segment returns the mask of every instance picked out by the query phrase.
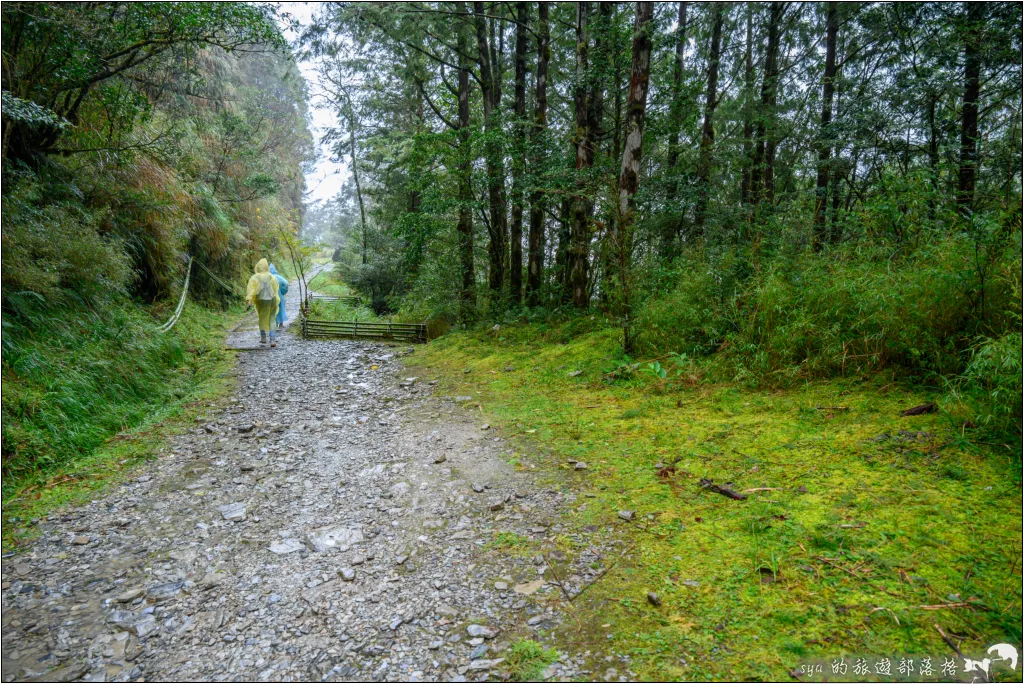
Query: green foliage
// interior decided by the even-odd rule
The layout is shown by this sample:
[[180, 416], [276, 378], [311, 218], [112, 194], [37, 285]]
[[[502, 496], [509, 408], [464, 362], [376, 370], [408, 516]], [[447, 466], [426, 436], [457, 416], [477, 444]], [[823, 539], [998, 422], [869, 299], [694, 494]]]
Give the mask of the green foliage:
[[521, 639], [512, 643], [508, 650], [505, 663], [512, 681], [522, 682], [539, 681], [541, 674], [546, 667], [557, 661], [558, 657], [558, 651], [552, 648], [546, 648], [534, 640], [526, 639]]
[[223, 333], [222, 318], [211, 311], [189, 304], [171, 334], [155, 334], [151, 316], [132, 304], [110, 298], [99, 308], [36, 305], [19, 309], [19, 317], [3, 317], [3, 470], [6, 488], [24, 483], [26, 478], [43, 476], [84, 457], [112, 437], [191, 397], [226, 357], [219, 335]]
[[[648, 357], [676, 349], [698, 357], [721, 351], [739, 375], [751, 374], [769, 382], [790, 377], [822, 377], [867, 373], [891, 366], [919, 374], [949, 374], [963, 370], [962, 353], [977, 330], [1008, 325], [1005, 315], [1014, 298], [1005, 283], [979, 276], [973, 265], [974, 243], [969, 239], [956, 237], [937, 241], [902, 259], [862, 250], [836, 250], [824, 256], [809, 253], [780, 255], [755, 264], [747, 278], [714, 276], [734, 272], [723, 264], [744, 258], [736, 252], [714, 261], [696, 254], [676, 275], [678, 284], [670, 293], [650, 300], [639, 312], [636, 325], [639, 347]], [[984, 317], [976, 306], [981, 300], [988, 304]]]
[[[5, 193], [2, 219], [2, 240], [5, 265], [2, 280], [6, 314], [19, 310], [27, 298], [39, 299], [58, 304], [107, 301], [124, 292], [132, 277], [124, 255], [125, 246], [122, 239], [103, 230], [110, 213], [103, 209], [89, 209], [80, 202], [73, 186], [64, 186], [62, 196], [52, 197], [53, 186], [45, 189], [41, 183], [31, 178]], [[42, 203], [44, 191], [51, 193], [50, 202]]]
[[[108, 116], [100, 127], [86, 126], [104, 134], [106, 144], [122, 130], [129, 130], [150, 111], [149, 98], [121, 78], [153, 67], [179, 63], [185, 65], [183, 79], [194, 82], [193, 59], [199, 49], [215, 46], [230, 50], [242, 46], [263, 45], [284, 48], [284, 41], [274, 22], [273, 12], [268, 6], [223, 2], [201, 3], [165, 3], [77, 4], [8, 2], [3, 5], [3, 90], [17, 100], [33, 102], [45, 111], [25, 120], [26, 107], [16, 107], [11, 129], [4, 128], [4, 149], [23, 161], [55, 149], [65, 130], [64, 119], [77, 127], [94, 103], [105, 108]], [[117, 121], [115, 128], [105, 125]]]
[[1020, 435], [1022, 427], [1022, 404], [1024, 369], [1021, 362], [1024, 357], [1024, 344], [1020, 330], [1007, 333], [997, 338], [985, 338], [974, 348], [971, 358], [954, 394], [958, 398], [966, 399], [973, 406], [975, 423], [990, 429], [998, 435], [1013, 431]]
[[70, 124], [50, 110], [31, 101], [15, 97], [6, 90], [2, 90], [2, 115], [13, 123], [24, 124], [32, 127], [45, 126], [57, 128], [62, 128]]
[[642, 370], [657, 379], [663, 380], [667, 378], [667, 369], [661, 366], [660, 362], [656, 361], [647, 364]]
[[[661, 359], [668, 380], [638, 372], [629, 381], [605, 382], [603, 370], [621, 356], [618, 329], [606, 326], [557, 345], [546, 335], [566, 322], [503, 324], [499, 331], [457, 331], [418, 349], [406, 362], [439, 381], [437, 393], [473, 395], [490, 423], [510, 435], [512, 448], [545, 486], [577, 489], [578, 503], [560, 517], [564, 537], [588, 546], [619, 544], [623, 553], [605, 554], [600, 562], [609, 570], [572, 603], [576, 619], [556, 629], [555, 643], [580, 652], [629, 654], [629, 668], [643, 681], [775, 680], [805, 659], [837, 656], [834, 634], [843, 634], [843, 653], [940, 653], [945, 646], [934, 629], [934, 601], [975, 601], [978, 609], [944, 610], [943, 628], [967, 635], [962, 650], [979, 653], [1008, 634], [1018, 639], [1021, 621], [1019, 550], [1006, 540], [1020, 527], [1020, 447], [993, 442], [973, 445], [962, 439], [961, 426], [942, 412], [904, 418], [903, 409], [935, 399], [936, 390], [879, 377], [876, 382], [838, 379], [794, 383], [792, 387], [763, 389], [675, 377], [675, 369], [690, 370], [689, 359]], [[701, 488], [700, 477], [731, 486], [749, 497], [739, 502]], [[627, 525], [617, 515], [621, 509], [635, 510], [643, 525]], [[585, 476], [563, 469], [568, 458], [587, 462]], [[658, 592], [663, 604], [655, 609], [645, 598], [648, 591]]]

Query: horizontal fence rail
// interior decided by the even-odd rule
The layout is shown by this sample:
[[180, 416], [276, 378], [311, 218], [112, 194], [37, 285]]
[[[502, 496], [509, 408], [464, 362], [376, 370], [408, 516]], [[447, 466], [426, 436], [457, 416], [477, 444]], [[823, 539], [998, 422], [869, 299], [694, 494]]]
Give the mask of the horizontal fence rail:
[[335, 302], [340, 302], [347, 305], [362, 305], [362, 299], [356, 295], [336, 296], [317, 293], [309, 293], [307, 299], [307, 303], [312, 301]]
[[311, 338], [315, 337], [367, 339], [382, 339], [409, 342], [427, 343], [427, 325], [423, 323], [400, 323], [378, 322], [342, 321], [331, 321], [302, 318], [302, 337]]

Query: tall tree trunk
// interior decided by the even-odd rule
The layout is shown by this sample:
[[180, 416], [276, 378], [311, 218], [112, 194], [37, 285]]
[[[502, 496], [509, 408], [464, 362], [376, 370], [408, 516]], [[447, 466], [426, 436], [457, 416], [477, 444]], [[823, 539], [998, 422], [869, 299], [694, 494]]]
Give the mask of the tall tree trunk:
[[[409, 275], [407, 282], [410, 286], [418, 276], [423, 257], [422, 243], [418, 238], [414, 238], [411, 248], [407, 241], [406, 250], [406, 262]], [[417, 188], [418, 174], [410, 174], [409, 182], [411, 186], [409, 191], [407, 213], [416, 214], [420, 213], [421, 193]], [[417, 105], [412, 127], [414, 134], [418, 135], [422, 133], [424, 120], [423, 90], [417, 90]]]
[[472, 206], [473, 201], [472, 178], [472, 157], [470, 137], [470, 87], [469, 40], [466, 27], [460, 27], [458, 41], [460, 54], [458, 76], [458, 113], [459, 153], [458, 172], [459, 204], [459, 219], [458, 226], [460, 262], [462, 275], [462, 282], [460, 294], [460, 310], [463, 318], [471, 317], [476, 305], [474, 254], [474, 236]]
[[753, 41], [753, 2], [746, 2], [746, 34], [744, 80], [744, 94], [743, 163], [741, 181], [741, 202], [747, 205], [750, 201], [751, 177], [753, 161], [753, 147], [754, 111], [753, 98], [754, 88]]
[[[544, 146], [544, 138], [547, 125], [547, 78], [548, 62], [550, 58], [549, 7], [547, 2], [539, 2], [538, 43], [538, 57], [536, 77], [536, 94], [535, 113], [532, 140], [533, 152], [531, 161], [534, 184], [538, 184], [545, 161]], [[527, 306], [535, 307], [539, 305], [540, 301], [545, 245], [545, 204], [544, 193], [538, 187], [531, 195], [530, 221], [526, 294]]]
[[572, 257], [571, 249], [572, 229], [572, 198], [566, 195], [562, 199], [560, 209], [558, 240], [556, 251], [556, 275], [558, 295], [556, 299], [559, 304], [564, 304], [572, 301], [571, 277]]
[[585, 176], [593, 163], [594, 153], [588, 113], [589, 95], [587, 85], [589, 51], [588, 26], [589, 2], [578, 2], [576, 28], [576, 64], [575, 105], [576, 131], [575, 139], [576, 155], [576, 194], [573, 199], [570, 251], [570, 281], [573, 305], [580, 310], [589, 307], [589, 298], [587, 292], [587, 273], [589, 265], [589, 229], [588, 225], [589, 203], [586, 193], [588, 184]]
[[524, 192], [523, 187], [526, 150], [526, 57], [528, 37], [528, 25], [529, 11], [527, 2], [517, 2], [517, 16], [515, 58], [515, 156], [513, 160], [512, 213], [510, 233], [510, 262], [509, 275], [511, 304], [519, 306], [522, 300], [522, 236]]
[[[831, 202], [832, 206], [829, 218], [829, 232], [831, 244], [840, 244], [842, 237], [842, 225], [839, 220], [840, 216], [841, 203], [840, 182], [846, 180], [838, 173], [836, 168], [832, 168], [830, 181], [832, 198]], [[833, 80], [835, 92], [834, 120], [840, 120], [843, 115], [843, 93], [840, 66], [837, 67]], [[840, 65], [845, 62], [845, 46], [844, 42], [837, 33], [837, 58]], [[843, 146], [840, 140], [834, 139], [834, 148], [833, 153], [838, 161], [842, 153]]]
[[594, 46], [592, 64], [592, 68], [599, 72], [590, 76], [589, 81], [590, 86], [587, 109], [588, 123], [588, 129], [592, 142], [592, 155], [596, 155], [598, 147], [598, 141], [601, 136], [604, 112], [604, 79], [600, 77], [600, 70], [609, 65], [611, 51], [608, 47], [607, 35], [611, 25], [615, 8], [615, 2], [598, 3], [598, 21], [594, 31]]
[[774, 196], [775, 116], [775, 105], [777, 94], [777, 58], [779, 46], [779, 33], [782, 15], [785, 9], [785, 2], [772, 2], [770, 12], [765, 60], [761, 89], [761, 107], [759, 112], [757, 128], [757, 143], [751, 180], [751, 200], [755, 203], [765, 200], [772, 203]]
[[[614, 129], [611, 142], [611, 156], [613, 160], [621, 160], [623, 122], [623, 67], [619, 49], [611, 52], [612, 73], [613, 72], [612, 90], [614, 94]], [[616, 258], [610, 236], [604, 242], [602, 254], [602, 261], [604, 268], [604, 279], [610, 282], [614, 277], [615, 267], [614, 263]], [[606, 232], [609, 236], [615, 232], [615, 224], [618, 219], [616, 210], [608, 214]], [[602, 289], [602, 299], [604, 304], [608, 304], [608, 285]]]
[[697, 171], [698, 194], [695, 208], [694, 225], [696, 237], [702, 237], [710, 191], [710, 184], [713, 162], [714, 130], [713, 123], [714, 112], [717, 105], [717, 90], [720, 59], [722, 30], [725, 8], [723, 3], [714, 3], [713, 8], [713, 28], [707, 80], [707, 95]]
[[357, 149], [355, 132], [356, 122], [354, 113], [351, 102], [349, 102], [349, 132], [350, 152], [352, 160], [352, 171], [360, 214], [361, 230], [361, 263], [365, 266], [368, 262], [368, 232], [365, 213], [365, 208], [361, 190], [361, 185], [358, 170]]
[[978, 105], [980, 90], [981, 54], [981, 35], [984, 27], [985, 13], [985, 3], [966, 2], [966, 25], [964, 35], [964, 85], [961, 122], [961, 147], [957, 201], [959, 214], [966, 216], [970, 214], [974, 201], [977, 171]]
[[[591, 167], [597, 163], [597, 155], [603, 134], [605, 95], [605, 69], [612, 66], [611, 60], [614, 47], [609, 48], [609, 37], [617, 2], [598, 3], [598, 20], [591, 30], [594, 37], [594, 47], [591, 62], [592, 73], [589, 79], [589, 91], [587, 111], [588, 124], [587, 128], [590, 133], [592, 149]], [[594, 244], [598, 245], [599, 253], [594, 255], [595, 263], [600, 256], [602, 267], [601, 272], [606, 279], [610, 270], [608, 245], [604, 235]], [[587, 298], [588, 303], [593, 289], [594, 273], [590, 273], [588, 277]], [[587, 217], [592, 217], [595, 213], [593, 200], [588, 197], [587, 208]], [[606, 228], [615, 222], [614, 212], [610, 212], [605, 216]], [[605, 293], [602, 288], [602, 298]]]
[[929, 135], [928, 147], [929, 167], [931, 172], [933, 188], [937, 190], [938, 184], [939, 162], [939, 132], [937, 126], [936, 113], [938, 97], [936, 93], [929, 93], [928, 107], [926, 112]]
[[485, 157], [488, 180], [488, 193], [490, 214], [489, 229], [489, 285], [493, 298], [498, 299], [504, 286], [505, 245], [508, 231], [504, 190], [505, 174], [502, 146], [500, 141], [501, 129], [497, 104], [500, 100], [500, 85], [495, 82], [492, 69], [491, 52], [488, 42], [485, 2], [474, 2], [474, 11], [481, 85], [484, 108], [484, 123], [487, 139], [485, 146]]
[[[683, 85], [685, 45], [688, 2], [678, 2], [678, 12], [673, 69], [672, 98], [670, 109], [670, 130], [668, 144], [667, 164], [671, 177], [667, 194], [667, 205], [671, 212], [678, 199], [679, 183], [678, 173], [679, 143], [683, 119], [684, 105], [682, 89]], [[681, 231], [683, 211], [679, 211], [679, 221], [674, 224], [666, 220], [662, 230], [660, 251], [663, 257], [670, 258], [676, 254], [676, 242]]]
[[819, 136], [819, 146], [814, 223], [814, 248], [820, 251], [827, 239], [826, 213], [830, 172], [831, 142], [831, 128], [835, 70], [836, 66], [837, 10], [838, 2], [828, 2], [826, 37], [826, 57], [822, 88], [822, 109]]
[[638, 188], [642, 156], [643, 135], [650, 68], [651, 45], [650, 26], [654, 10], [654, 2], [637, 2], [632, 49], [632, 65], [627, 106], [626, 136], [620, 170], [618, 211], [619, 215], [618, 228], [613, 237], [613, 242], [617, 248], [619, 288], [618, 298], [621, 303], [619, 312], [623, 319], [624, 348], [627, 353], [633, 353], [633, 343], [630, 330], [631, 314], [630, 271], [631, 262], [633, 217], [635, 208], [634, 198]]

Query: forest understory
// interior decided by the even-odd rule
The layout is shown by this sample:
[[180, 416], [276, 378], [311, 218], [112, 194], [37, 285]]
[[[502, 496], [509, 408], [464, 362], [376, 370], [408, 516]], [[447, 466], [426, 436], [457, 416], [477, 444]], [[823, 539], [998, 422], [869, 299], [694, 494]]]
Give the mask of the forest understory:
[[[601, 329], [562, 343], [536, 343], [539, 331], [531, 326], [504, 326], [498, 331], [454, 335], [433, 344], [410, 361], [424, 372], [441, 374], [443, 390], [478, 408], [516, 443], [509, 462], [542, 469], [549, 481], [582, 491], [581, 503], [568, 514], [573, 529], [601, 533], [627, 524], [631, 551], [574, 603], [580, 622], [565, 625], [559, 639], [579, 650], [610, 644], [634, 657], [634, 668], [644, 680], [779, 679], [814, 662], [829, 667], [835, 654], [879, 660], [929, 656], [937, 663], [953, 654], [934, 625], [963, 637], [962, 650], [979, 650], [1017, 629], [1021, 600], [1015, 528], [1022, 502], [1019, 485], [1005, 476], [1017, 459], [1008, 448], [975, 444], [949, 416], [939, 412], [903, 417], [902, 411], [934, 400], [934, 390], [892, 381], [890, 377], [810, 382], [791, 389], [760, 390], [729, 383], [699, 383], [685, 372], [622, 374], [615, 360], [616, 332]], [[707, 479], [744, 497], [738, 500], [701, 486]], [[657, 593], [660, 605], [651, 605], [646, 593]]]
[[[168, 677], [682, 680], [876, 678], [970, 680], [985, 661], [994, 681], [1020, 679], [996, 644], [1022, 649], [1022, 400], [1024, 396], [1021, 5], [1017, 3], [732, 3], [454, 2], [265, 4], [3, 2], [2, 435], [4, 590], [23, 614], [4, 618], [5, 676], [141, 677], [144, 667], [101, 661], [115, 640]], [[431, 342], [417, 348], [283, 337], [276, 363], [255, 340], [256, 319], [242, 317], [247, 283], [263, 257], [289, 282], [288, 317], [426, 324]], [[263, 547], [301, 538], [324, 511], [365, 521], [367, 548], [347, 548], [381, 586], [323, 572], [321, 549], [282, 560], [294, 585], [257, 588], [278, 567]], [[162, 587], [220, 573], [232, 560], [231, 621], [191, 594]], [[414, 549], [460, 570], [459, 586], [403, 565]], [[266, 504], [270, 523], [218, 513], [232, 491]], [[155, 568], [141, 561], [158, 533], [192, 550]], [[125, 572], [141, 585], [108, 635], [106, 619]], [[140, 562], [96, 586], [84, 573], [122, 553]], [[97, 633], [66, 636], [56, 623], [64, 609], [87, 612]], [[191, 548], [210, 515], [231, 554]], [[274, 423], [275, 410], [290, 413], [288, 425], [242, 432], [229, 416]], [[409, 446], [422, 497], [394, 459]], [[390, 615], [385, 590], [397, 576], [406, 606]], [[355, 638], [359, 607], [370, 605], [372, 639]], [[64, 606], [58, 575], [91, 598]], [[142, 502], [136, 530], [119, 506]], [[460, 605], [456, 615], [433, 610], [440, 595]], [[935, 675], [905, 669], [928, 658]], [[402, 423], [414, 412], [428, 433]], [[144, 633], [159, 612], [159, 637]]]

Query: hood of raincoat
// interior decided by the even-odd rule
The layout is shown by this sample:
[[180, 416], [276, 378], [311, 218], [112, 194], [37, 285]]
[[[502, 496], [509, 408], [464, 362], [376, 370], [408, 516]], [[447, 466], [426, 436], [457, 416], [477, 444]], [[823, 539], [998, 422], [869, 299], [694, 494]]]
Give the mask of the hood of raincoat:
[[[279, 295], [283, 296], [288, 293], [289, 285], [288, 280], [279, 274], [272, 262], [269, 266], [269, 271], [277, 280], [279, 284]], [[283, 321], [283, 317], [278, 317], [282, 319]]]
[[267, 259], [263, 258], [258, 261], [255, 267], [255, 274], [266, 274], [270, 273]]

